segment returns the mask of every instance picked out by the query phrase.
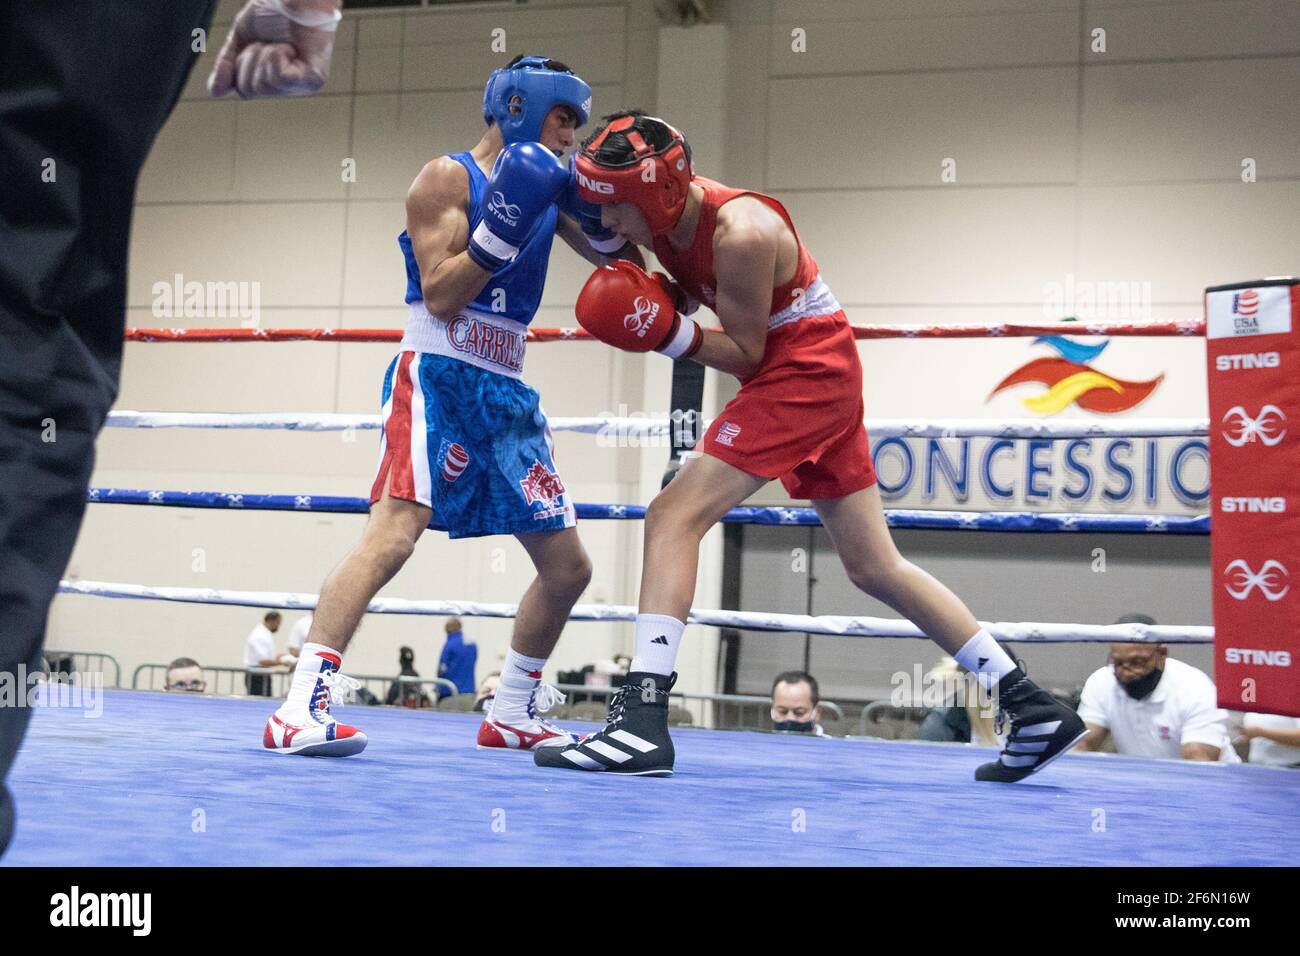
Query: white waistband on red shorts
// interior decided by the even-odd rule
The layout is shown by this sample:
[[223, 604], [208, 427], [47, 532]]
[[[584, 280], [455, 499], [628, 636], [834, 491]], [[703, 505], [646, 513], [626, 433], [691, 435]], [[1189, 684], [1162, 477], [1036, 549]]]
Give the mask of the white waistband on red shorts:
[[768, 330], [770, 331], [780, 326], [795, 322], [807, 317], [832, 315], [841, 310], [841, 306], [825, 282], [818, 275], [806, 290], [791, 305], [769, 317]]
[[401, 350], [443, 355], [486, 370], [514, 378], [522, 378], [527, 327], [523, 324], [500, 315], [467, 308], [458, 311], [448, 321], [431, 315], [422, 302], [409, 303], [409, 314]]

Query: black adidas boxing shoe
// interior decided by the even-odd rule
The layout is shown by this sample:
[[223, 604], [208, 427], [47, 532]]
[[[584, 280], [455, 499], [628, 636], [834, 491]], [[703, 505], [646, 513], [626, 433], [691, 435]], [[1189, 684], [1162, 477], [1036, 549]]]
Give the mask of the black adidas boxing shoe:
[[668, 677], [642, 672], [628, 674], [627, 683], [611, 697], [605, 728], [575, 744], [534, 750], [534, 759], [537, 766], [626, 775], [672, 776], [675, 755], [674, 747], [668, 732], [669, 691], [677, 679], [676, 672]]
[[984, 764], [977, 768], [975, 776], [976, 781], [1016, 782], [1040, 770], [1066, 752], [1086, 734], [1086, 726], [1079, 716], [1029, 680], [1020, 668], [1016, 668], [1001, 680], [997, 688], [998, 727], [1009, 718], [1012, 730], [997, 761]]

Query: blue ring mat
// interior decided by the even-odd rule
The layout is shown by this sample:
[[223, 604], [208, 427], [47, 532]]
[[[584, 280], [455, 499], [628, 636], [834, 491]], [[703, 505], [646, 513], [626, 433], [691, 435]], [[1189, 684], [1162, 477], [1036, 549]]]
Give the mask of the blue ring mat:
[[974, 782], [972, 773], [993, 751], [956, 745], [826, 739], [689, 729], [675, 729], [676, 775], [667, 779], [620, 777], [536, 768], [529, 754], [476, 750], [477, 715], [352, 706], [338, 712], [370, 735], [365, 753], [344, 759], [286, 758], [261, 751], [261, 729], [275, 701], [104, 690], [102, 714], [93, 719], [77, 708], [38, 708], [8, 783], [18, 799], [18, 832], [0, 866], [601, 865], [1070, 865], [1105, 866], [1294, 865], [1300, 857], [1300, 771], [1072, 754], [1015, 786]]

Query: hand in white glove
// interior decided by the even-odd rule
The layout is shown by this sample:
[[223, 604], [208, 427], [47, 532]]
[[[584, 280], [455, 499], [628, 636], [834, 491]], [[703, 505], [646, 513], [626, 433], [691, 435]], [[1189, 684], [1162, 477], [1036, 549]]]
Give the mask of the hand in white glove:
[[337, 0], [249, 0], [236, 17], [208, 81], [209, 92], [217, 98], [233, 90], [242, 98], [306, 95], [319, 91], [328, 79], [335, 31], [341, 17]]

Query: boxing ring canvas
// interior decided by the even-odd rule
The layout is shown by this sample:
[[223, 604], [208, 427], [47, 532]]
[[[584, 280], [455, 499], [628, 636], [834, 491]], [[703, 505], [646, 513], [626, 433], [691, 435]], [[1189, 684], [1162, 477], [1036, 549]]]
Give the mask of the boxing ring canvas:
[[671, 779], [644, 779], [540, 770], [526, 753], [479, 751], [473, 744], [479, 715], [350, 706], [340, 713], [371, 735], [365, 754], [347, 760], [285, 759], [261, 750], [261, 733], [271, 701], [105, 690], [99, 717], [69, 706], [38, 709], [10, 780], [18, 799], [19, 828], [3, 866], [624, 865], [739, 866], [1191, 866], [1294, 865], [1300, 845], [1300, 773], [1263, 767], [1146, 760], [1105, 755], [1067, 755], [1043, 773], [1015, 785], [977, 784], [971, 774], [993, 752], [959, 745], [831, 739], [685, 729], [674, 730], [678, 769]]

